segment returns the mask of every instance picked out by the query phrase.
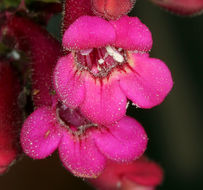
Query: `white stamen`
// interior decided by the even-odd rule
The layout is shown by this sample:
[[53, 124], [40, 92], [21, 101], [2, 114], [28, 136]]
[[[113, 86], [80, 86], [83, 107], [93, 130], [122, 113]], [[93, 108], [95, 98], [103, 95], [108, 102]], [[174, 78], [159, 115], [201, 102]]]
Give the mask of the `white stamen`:
[[68, 107], [64, 104], [62, 104], [61, 108], [64, 110], [66, 110]]
[[118, 50], [119, 52], [123, 50], [124, 49], [120, 48]]
[[97, 67], [98, 71], [101, 71], [101, 67], [98, 65]]
[[117, 189], [120, 189], [122, 184], [119, 180], [116, 185]]
[[128, 101], [126, 105], [126, 110], [129, 106], [130, 102]]
[[92, 52], [93, 49], [89, 49], [85, 50], [81, 50], [80, 53], [85, 56], [86, 55], [87, 55]]
[[112, 46], [107, 46], [106, 49], [109, 55], [113, 57], [114, 60], [120, 63], [122, 63], [124, 61], [124, 57], [116, 50], [111, 47]]
[[19, 60], [20, 58], [20, 54], [15, 50], [14, 50], [10, 52], [8, 56], [9, 57], [11, 57], [15, 60]]
[[99, 64], [103, 64], [104, 62], [104, 60], [103, 59], [99, 59], [98, 62]]

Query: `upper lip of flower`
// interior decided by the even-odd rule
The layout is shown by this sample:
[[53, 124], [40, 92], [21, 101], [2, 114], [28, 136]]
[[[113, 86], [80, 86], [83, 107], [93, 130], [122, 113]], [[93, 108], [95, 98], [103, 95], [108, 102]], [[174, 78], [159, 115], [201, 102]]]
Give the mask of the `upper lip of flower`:
[[151, 50], [152, 44], [152, 37], [150, 32], [148, 28], [143, 24], [142, 24], [138, 18], [125, 16], [121, 17], [119, 20], [111, 21], [107, 21], [101, 18], [94, 16], [82, 16], [73, 23], [66, 31], [63, 37], [63, 46], [69, 50], [83, 50], [108, 46], [112, 46], [129, 50], [135, 50], [142, 51], [146, 52]]

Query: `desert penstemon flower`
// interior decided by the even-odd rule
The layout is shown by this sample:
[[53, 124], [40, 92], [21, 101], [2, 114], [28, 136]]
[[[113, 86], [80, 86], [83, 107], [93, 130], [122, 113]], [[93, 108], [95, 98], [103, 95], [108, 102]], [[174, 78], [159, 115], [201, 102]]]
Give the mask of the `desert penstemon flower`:
[[147, 141], [147, 136], [141, 125], [135, 120], [126, 116], [119, 121], [113, 124], [104, 126], [93, 123], [82, 116], [79, 109], [72, 110], [60, 104], [56, 106], [54, 103], [52, 107], [41, 107], [36, 110], [26, 119], [21, 132], [21, 144], [24, 151], [27, 155], [35, 159], [42, 159], [50, 155], [58, 148], [60, 158], [64, 166], [75, 175], [81, 177], [87, 177], [91, 178], [96, 177], [104, 170], [107, 158], [118, 162], [125, 162], [134, 160], [140, 157], [146, 149]]
[[64, 104], [68, 107], [74, 108], [78, 107], [86, 117], [96, 123], [106, 125], [114, 122], [120, 119], [125, 115], [126, 109], [127, 98], [131, 100], [137, 107], [144, 108], [151, 108], [161, 103], [165, 98], [171, 89], [173, 84], [170, 72], [166, 65], [160, 59], [150, 58], [148, 54], [152, 46], [152, 38], [149, 29], [137, 18], [125, 16], [116, 21], [107, 21], [98, 17], [82, 16], [73, 23], [66, 31], [63, 37], [63, 46], [73, 52], [59, 59], [54, 72], [54, 83], [57, 94]]

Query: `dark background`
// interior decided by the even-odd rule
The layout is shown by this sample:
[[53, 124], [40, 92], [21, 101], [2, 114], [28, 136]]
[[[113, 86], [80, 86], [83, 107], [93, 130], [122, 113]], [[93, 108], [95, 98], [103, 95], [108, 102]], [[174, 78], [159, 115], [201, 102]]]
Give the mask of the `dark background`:
[[[203, 105], [202, 101], [203, 71], [203, 16], [191, 17], [179, 17], [164, 11], [152, 4], [146, 0], [139, 0], [131, 13], [132, 16], [138, 16], [150, 29], [153, 35], [154, 43], [150, 57], [156, 57], [164, 60], [169, 67], [172, 73], [174, 81], [174, 86], [172, 91], [161, 105], [150, 110], [143, 110], [130, 107], [128, 114], [134, 117], [142, 123], [148, 133], [149, 139], [148, 149], [146, 153], [149, 157], [157, 162], [164, 168], [165, 174], [165, 179], [163, 185], [157, 189], [164, 190], [203, 190], [203, 167], [202, 163], [203, 157], [203, 131], [202, 124], [203, 118], [201, 110]], [[93, 189], [85, 183], [81, 179], [74, 177], [67, 171], [63, 168], [56, 152], [54, 155], [44, 160], [33, 160], [25, 156], [14, 165], [10, 169], [8, 173], [0, 177], [0, 190], [52, 190]], [[49, 25], [49, 29], [53, 31], [52, 25], [56, 30], [55, 22], [60, 17], [55, 17]]]

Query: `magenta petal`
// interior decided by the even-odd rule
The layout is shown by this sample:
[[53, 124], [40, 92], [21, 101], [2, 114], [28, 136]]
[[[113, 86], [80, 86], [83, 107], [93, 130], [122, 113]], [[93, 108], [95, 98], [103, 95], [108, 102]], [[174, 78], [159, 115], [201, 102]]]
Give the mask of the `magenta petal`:
[[139, 107], [144, 108], [151, 108], [161, 103], [165, 98], [171, 89], [173, 85], [173, 83], [170, 71], [167, 67], [161, 60], [153, 58], [144, 57], [139, 55], [133, 54], [132, 55], [132, 60], [129, 60], [134, 62], [134, 69], [133, 67], [134, 73], [125, 77], [120, 80], [120, 84], [121, 88], [130, 100]]
[[91, 138], [87, 137], [82, 138], [84, 139], [80, 139], [67, 133], [68, 132], [64, 132], [64, 135], [61, 142], [59, 146], [59, 154], [62, 161], [65, 167], [72, 172], [75, 176], [92, 178], [96, 177], [101, 173], [104, 168], [106, 160], [103, 155], [99, 152], [94, 142]]
[[108, 45], [115, 41], [115, 33], [114, 29], [111, 24], [107, 21], [99, 17], [94, 16], [82, 16], [73, 23], [66, 31], [63, 37], [63, 46], [71, 50], [77, 50], [88, 49], [96, 47], [100, 47]]
[[63, 103], [69, 107], [74, 108], [76, 107], [83, 101], [84, 97], [84, 85], [82, 81], [81, 80], [79, 75], [74, 67], [74, 59], [71, 53], [67, 56], [60, 58], [55, 69], [54, 76], [54, 84], [56, 92], [59, 97], [63, 102]]
[[151, 32], [150, 31], [147, 27], [147, 26], [142, 23], [141, 22], [137, 17], [132, 17], [124, 16], [118, 20], [112, 21], [109, 22], [114, 26], [116, 33], [116, 40], [114, 44], [117, 48], [118, 47], [129, 50], [147, 51], [151, 50], [153, 41], [152, 40]]
[[88, 77], [87, 76], [85, 86], [86, 84], [86, 90], [85, 99], [83, 103], [81, 104], [80, 109], [81, 107], [81, 112], [89, 119], [96, 123], [106, 125], [106, 124], [110, 124], [120, 119], [125, 115], [126, 109], [126, 105], [127, 101], [126, 97], [122, 91], [119, 86], [119, 82], [115, 80], [114, 81], [108, 80], [102, 80], [104, 81], [96, 80], [92, 77]]
[[116, 124], [107, 127], [107, 130], [103, 132], [97, 136], [95, 138], [96, 143], [100, 151], [108, 158], [117, 161], [131, 161], [138, 158], [139, 157], [143, 154], [146, 148], [148, 139], [146, 134], [142, 126], [135, 120], [129, 117], [125, 116]]
[[23, 149], [24, 152], [31, 157], [35, 159], [41, 159], [46, 157], [53, 153], [58, 146], [61, 136], [59, 129], [56, 122], [55, 114], [51, 108], [45, 107], [43, 107], [38, 109], [29, 116], [26, 120], [23, 126], [21, 133], [21, 145]]

